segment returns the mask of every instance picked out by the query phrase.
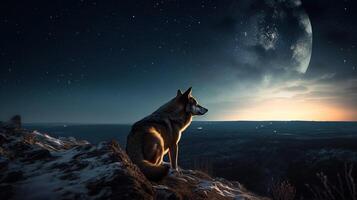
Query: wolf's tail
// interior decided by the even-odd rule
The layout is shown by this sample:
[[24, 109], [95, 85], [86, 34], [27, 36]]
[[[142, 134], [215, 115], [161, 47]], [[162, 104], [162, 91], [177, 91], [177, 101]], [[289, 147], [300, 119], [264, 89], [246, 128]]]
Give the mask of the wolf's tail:
[[145, 160], [144, 160], [140, 163], [138, 163], [138, 165], [141, 170], [148, 179], [152, 181], [159, 181], [162, 179], [168, 174], [169, 170], [169, 166], [163, 165], [155, 165]]
[[156, 165], [144, 159], [143, 153], [142, 144], [143, 137], [138, 136], [138, 135], [134, 136], [130, 134], [129, 133], [127, 140], [126, 151], [129, 157], [131, 158], [132, 162], [136, 164], [147, 178], [152, 181], [159, 181], [165, 177], [169, 172], [169, 166], [163, 165]]

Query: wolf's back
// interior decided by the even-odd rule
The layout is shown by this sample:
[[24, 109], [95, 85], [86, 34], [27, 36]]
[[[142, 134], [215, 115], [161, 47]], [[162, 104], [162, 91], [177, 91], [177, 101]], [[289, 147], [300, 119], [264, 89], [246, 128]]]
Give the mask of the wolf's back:
[[130, 132], [127, 138], [126, 152], [131, 159], [133, 163], [135, 163], [149, 180], [155, 181], [159, 181], [167, 175], [169, 171], [169, 166], [161, 165], [156, 165], [144, 159], [143, 152], [143, 136], [140, 134], [134, 134]]

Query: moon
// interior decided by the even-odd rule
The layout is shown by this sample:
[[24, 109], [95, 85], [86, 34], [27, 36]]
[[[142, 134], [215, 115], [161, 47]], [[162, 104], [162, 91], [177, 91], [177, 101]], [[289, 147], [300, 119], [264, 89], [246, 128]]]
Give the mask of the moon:
[[232, 6], [235, 11], [235, 19], [239, 20], [236, 29], [236, 42], [239, 47], [236, 51], [236, 56], [240, 63], [250, 66], [254, 66], [273, 73], [275, 71], [284, 71], [288, 73], [293, 73], [304, 74], [308, 70], [312, 52], [312, 26], [309, 18], [302, 6], [300, 0], [253, 0], [248, 2], [240, 2], [236, 3]]

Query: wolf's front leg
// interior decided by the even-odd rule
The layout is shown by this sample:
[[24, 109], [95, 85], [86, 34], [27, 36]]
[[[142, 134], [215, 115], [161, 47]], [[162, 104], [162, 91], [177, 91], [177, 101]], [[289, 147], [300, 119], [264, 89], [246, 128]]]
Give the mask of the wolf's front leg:
[[169, 150], [169, 157], [171, 165], [171, 168], [176, 171], [178, 170], [178, 164], [177, 166], [178, 158], [178, 144], [175, 143]]

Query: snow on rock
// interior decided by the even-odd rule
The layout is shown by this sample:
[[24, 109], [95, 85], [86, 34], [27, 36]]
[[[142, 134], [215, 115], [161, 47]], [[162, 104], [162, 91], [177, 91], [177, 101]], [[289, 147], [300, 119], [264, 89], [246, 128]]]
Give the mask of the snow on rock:
[[203, 172], [191, 170], [185, 170], [181, 169], [179, 173], [175, 174], [172, 174], [166, 178], [158, 185], [154, 185], [157, 190], [157, 196], [162, 197], [160, 196], [166, 197], [162, 199], [171, 199], [169, 198], [178, 199], [215, 199], [219, 200], [223, 199], [246, 200], [261, 200], [269, 198], [260, 197], [246, 190], [242, 185], [237, 182], [231, 182], [221, 178], [212, 178]]
[[230, 182], [223, 179], [214, 179], [199, 171], [182, 170], [178, 173], [172, 173], [160, 182], [156, 183], [148, 181], [136, 165], [132, 163], [126, 154], [115, 141], [98, 143], [98, 145], [92, 145], [85, 141], [79, 141], [74, 138], [55, 138], [37, 131], [30, 131], [8, 125], [0, 129], [0, 199], [134, 199], [234, 199], [249, 199], [253, 200], [266, 199], [250, 193], [237, 182]]
[[148, 199], [152, 198], [154, 191], [151, 184], [133, 163], [129, 159], [116, 142], [105, 142], [96, 146], [84, 141], [69, 140], [63, 139], [59, 140], [48, 135], [42, 134], [36, 131], [32, 132], [24, 130], [18, 131], [12, 131], [2, 130], [0, 133], [0, 199], [106, 199]]

